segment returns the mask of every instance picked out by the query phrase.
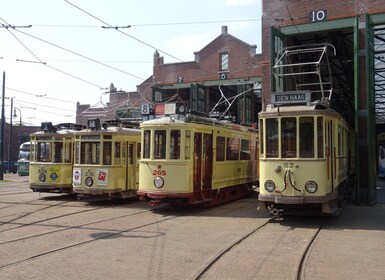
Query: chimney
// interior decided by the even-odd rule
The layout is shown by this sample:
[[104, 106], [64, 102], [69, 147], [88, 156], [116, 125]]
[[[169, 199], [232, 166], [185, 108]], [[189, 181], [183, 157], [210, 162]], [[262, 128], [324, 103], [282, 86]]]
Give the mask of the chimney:
[[222, 26], [222, 34], [228, 34], [228, 27], [226, 26]]

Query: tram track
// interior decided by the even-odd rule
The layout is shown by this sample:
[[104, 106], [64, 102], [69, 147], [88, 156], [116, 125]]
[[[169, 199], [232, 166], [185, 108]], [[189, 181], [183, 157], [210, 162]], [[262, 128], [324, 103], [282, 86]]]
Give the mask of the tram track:
[[325, 222], [325, 221], [321, 223], [318, 229], [313, 236], [310, 241], [303, 254], [299, 264], [298, 267], [296, 278], [298, 280], [304, 280], [306, 275], [306, 269], [308, 262], [310, 258], [311, 253], [314, 247], [315, 243], [316, 240], [324, 226]]
[[[103, 234], [91, 236], [91, 237], [83, 241], [47, 250], [37, 253], [25, 258], [16, 261], [10, 262], [6, 264], [0, 265], [0, 270], [13, 266], [17, 265], [43, 257], [52, 254], [60, 252], [74, 248], [100, 240], [110, 238], [150, 226], [166, 222], [177, 218], [183, 216], [183, 212], [178, 214], [173, 214], [173, 216], [165, 216], [160, 220], [150, 222], [146, 222], [139, 225], [120, 230], [115, 229], [114, 231], [103, 232]], [[119, 219], [150, 212], [153, 210], [151, 209], [147, 209], [142, 211], [137, 212], [104, 219], [74, 226], [70, 226], [53, 231], [29, 236], [25, 237], [0, 243], [3, 246], [12, 243], [20, 242], [24, 243], [27, 239], [31, 241], [35, 238], [41, 237], [47, 235], [63, 231], [74, 229], [88, 229], [85, 226], [102, 224], [101, 223]], [[101, 229], [96, 227], [93, 229]]]
[[[306, 270], [314, 245], [326, 222], [327, 221], [323, 219], [308, 229], [311, 233], [301, 234], [302, 239], [308, 241], [304, 247], [303, 242], [290, 244], [291, 241], [296, 241], [295, 231], [291, 229], [287, 230], [276, 228], [278, 221], [271, 219], [259, 225], [245, 233], [231, 243], [227, 245], [220, 251], [203, 264], [191, 278], [192, 280], [205, 279], [210, 279], [215, 275], [219, 279], [218, 273], [223, 273], [231, 278], [231, 275], [225, 273], [227, 267], [231, 267], [235, 268], [237, 263], [233, 263], [238, 259], [247, 259], [242, 250], [236, 247], [245, 248], [249, 247], [241, 243], [256, 244], [260, 244], [252, 250], [256, 256], [263, 256], [258, 263], [258, 257], [252, 265], [254, 270], [249, 275], [244, 275], [245, 279], [254, 278], [260, 276], [265, 279], [267, 274], [275, 279], [279, 274], [277, 268], [281, 265], [285, 255], [284, 248], [290, 247], [294, 248], [297, 246], [300, 253], [295, 259], [291, 258], [283, 261], [288, 262], [295, 265], [291, 269], [291, 273], [293, 277], [287, 276], [291, 279], [304, 280], [306, 275]], [[269, 231], [275, 232], [275, 237], [278, 242], [272, 246], [265, 246], [261, 237], [265, 235]], [[249, 273], [246, 267], [234, 270], [240, 273]], [[269, 256], [278, 256], [277, 259], [269, 258]], [[258, 243], [253, 242], [249, 239], [258, 240]], [[250, 250], [246, 253], [250, 254]]]
[[[27, 212], [16, 217], [12, 219], [0, 222], [0, 227], [14, 222], [21, 219], [31, 215], [35, 214], [40, 211], [46, 210], [55, 207], [62, 206], [67, 203], [70, 203], [70, 201], [64, 201], [56, 204], [50, 205], [45, 205], [42, 207], [33, 211]], [[33, 204], [34, 207], [36, 204]], [[36, 205], [40, 206], [39, 205], [39, 204]], [[2, 232], [1, 229], [0, 232]], [[25, 204], [24, 202], [23, 204]], [[2, 218], [3, 220], [3, 217]]]
[[192, 278], [194, 280], [202, 279], [201, 278], [219, 259], [228, 252], [235, 246], [240, 243], [244, 240], [248, 238], [248, 237], [269, 224], [271, 220], [269, 220], [264, 223], [252, 229], [237, 239], [235, 241], [224, 248], [202, 266]]

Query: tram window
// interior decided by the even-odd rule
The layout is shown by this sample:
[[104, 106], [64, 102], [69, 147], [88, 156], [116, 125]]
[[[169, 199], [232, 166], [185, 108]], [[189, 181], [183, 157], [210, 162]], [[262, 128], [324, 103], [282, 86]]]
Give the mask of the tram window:
[[164, 130], [155, 130], [154, 139], [154, 158], [157, 159], [165, 159], [166, 157], [166, 131]]
[[225, 137], [219, 136], [216, 139], [216, 161], [224, 161], [225, 159]]
[[143, 158], [150, 158], [150, 147], [151, 141], [150, 143], [151, 131], [149, 130], [144, 130], [143, 135]]
[[186, 130], [185, 133], [185, 159], [188, 160], [190, 159], [191, 147], [191, 132], [190, 130]]
[[259, 128], [260, 134], [259, 141], [260, 139], [260, 154], [263, 155], [264, 153], [264, 140], [263, 125], [263, 120], [260, 120]]
[[54, 154], [54, 158], [53, 162], [57, 163], [61, 163], [63, 159], [62, 155], [63, 151], [63, 143], [61, 142], [54, 142], [53, 145]]
[[112, 149], [112, 143], [110, 142], [104, 142], [103, 145], [103, 164], [106, 165], [111, 165]]
[[243, 160], [250, 160], [250, 141], [248, 140], [243, 139], [241, 140], [241, 144], [240, 159]]
[[226, 160], [238, 160], [239, 150], [239, 139], [233, 138], [227, 138], [226, 155]]
[[81, 145], [81, 164], [99, 164], [100, 162], [100, 143], [98, 142], [82, 142]]
[[266, 119], [266, 126], [265, 130], [266, 134], [266, 142], [265, 140], [266, 146], [266, 157], [271, 158], [277, 158], [278, 156], [278, 119], [274, 118], [270, 119]]
[[318, 158], [323, 158], [324, 156], [324, 147], [323, 149], [324, 144], [323, 140], [324, 140], [323, 118], [322, 117], [318, 117], [317, 120], [317, 136], [318, 154]]
[[141, 158], [141, 144], [139, 143], [137, 143], [137, 156], [136, 160], [137, 160]]
[[119, 142], [115, 142], [115, 149], [114, 164], [118, 164], [117, 165], [121, 164], [121, 143]]
[[37, 145], [37, 161], [40, 162], [51, 162], [51, 151], [50, 147], [51, 147], [50, 143], [46, 142], [38, 142]]
[[180, 159], [180, 139], [180, 130], [171, 130], [170, 133], [170, 159]]
[[80, 144], [77, 140], [75, 143], [75, 162], [76, 164], [80, 164], [79, 152], [79, 148]]
[[126, 144], [124, 141], [122, 144], [122, 159], [121, 164], [125, 165], [126, 163], [126, 159], [127, 151]]
[[300, 153], [300, 157], [305, 158], [313, 158], [314, 156], [314, 118], [312, 117], [300, 117], [299, 120], [299, 129]]
[[72, 161], [72, 146], [73, 146], [72, 142], [65, 142], [64, 147], [64, 162], [67, 163], [71, 163]]
[[281, 121], [281, 157], [284, 158], [295, 158], [297, 155], [297, 150], [296, 146], [297, 138], [296, 134], [297, 130], [296, 123], [296, 118], [290, 117], [292, 118], [282, 118]]
[[133, 144], [129, 144], [128, 149], [129, 147], [128, 152], [128, 161], [131, 166], [133, 163]]

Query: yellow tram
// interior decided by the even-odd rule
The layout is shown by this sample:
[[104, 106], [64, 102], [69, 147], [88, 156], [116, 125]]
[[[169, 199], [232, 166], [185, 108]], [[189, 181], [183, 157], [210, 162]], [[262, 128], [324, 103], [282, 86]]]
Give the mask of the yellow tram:
[[259, 115], [260, 147], [260, 180], [259, 209], [268, 209], [275, 217], [284, 212], [319, 213], [338, 214], [342, 208], [354, 183], [355, 167], [355, 134], [343, 117], [330, 106], [333, 87], [328, 58], [331, 49], [335, 51], [332, 45], [325, 44], [304, 46], [295, 46], [282, 49], [277, 55], [277, 60], [272, 70], [282, 90], [271, 93], [271, 102]]
[[257, 186], [258, 176], [258, 134], [256, 129], [195, 115], [177, 115], [173, 116], [166, 116], [146, 121], [141, 124], [142, 138], [142, 157], [140, 164], [139, 189], [137, 193], [142, 200], [149, 200], [151, 205], [156, 205], [162, 202], [181, 205], [191, 205], [212, 206], [245, 196], [253, 186]]
[[321, 108], [314, 106], [308, 106], [268, 107], [266, 111], [260, 113], [260, 180], [259, 209], [267, 208], [276, 216], [280, 210], [287, 210], [304, 207], [319, 210], [324, 213], [332, 213], [342, 206], [341, 204], [346, 197], [348, 183], [352, 183], [352, 178], [355, 168], [354, 134], [344, 120], [333, 110]]
[[49, 122], [45, 122], [41, 124], [41, 131], [34, 133], [30, 135], [31, 140], [30, 145], [31, 152], [29, 166], [29, 179], [30, 187], [33, 191], [38, 192], [69, 193], [72, 193], [72, 176], [73, 154], [73, 133], [83, 127], [80, 125], [69, 123], [65, 123], [54, 126]]
[[106, 122], [101, 126], [100, 120], [88, 120], [88, 128], [75, 133], [75, 147], [74, 151], [75, 155], [72, 178], [73, 184], [73, 189], [79, 198], [98, 199], [125, 198], [132, 197], [136, 197], [136, 192], [138, 188], [138, 179], [139, 173], [138, 169], [140, 154], [140, 130], [132, 127], [121, 122], [114, 121]]

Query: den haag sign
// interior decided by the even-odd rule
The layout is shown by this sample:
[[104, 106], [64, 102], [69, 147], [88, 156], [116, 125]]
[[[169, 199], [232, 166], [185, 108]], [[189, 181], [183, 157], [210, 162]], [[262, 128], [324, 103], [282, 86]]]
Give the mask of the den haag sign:
[[300, 91], [302, 92], [296, 91], [292, 91], [294, 92], [273, 93], [271, 95], [271, 103], [277, 105], [290, 104], [297, 103], [307, 103], [311, 101], [310, 98], [310, 92], [306, 91]]

